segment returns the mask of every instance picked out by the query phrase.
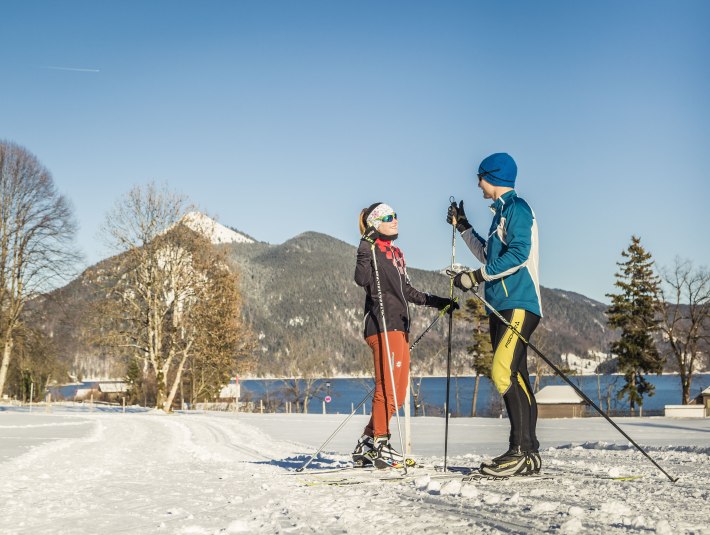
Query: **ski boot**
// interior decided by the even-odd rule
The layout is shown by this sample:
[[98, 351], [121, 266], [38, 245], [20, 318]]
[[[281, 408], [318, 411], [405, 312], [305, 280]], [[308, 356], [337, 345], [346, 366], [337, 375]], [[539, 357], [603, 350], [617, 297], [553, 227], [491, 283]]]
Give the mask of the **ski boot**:
[[353, 461], [356, 467], [363, 467], [372, 466], [372, 459], [368, 455], [374, 448], [374, 442], [372, 437], [364, 434], [359, 440], [352, 454]]
[[527, 452], [528, 457], [532, 464], [532, 473], [537, 474], [540, 472], [542, 463], [541, 461], [541, 457], [538, 450]]
[[367, 457], [371, 460], [375, 467], [379, 469], [394, 468], [403, 468], [402, 456], [390, 444], [388, 435], [378, 436], [374, 438], [374, 446], [372, 450], [367, 453]]
[[367, 458], [379, 469], [412, 467], [416, 466], [415, 460], [410, 458], [404, 458], [391, 444], [389, 439], [391, 435], [375, 436], [373, 449], [366, 454]]
[[480, 471], [482, 475], [498, 478], [527, 475], [533, 472], [533, 462], [525, 452], [518, 446], [511, 448], [503, 454], [495, 458], [489, 463], [485, 462], [481, 464]]
[[374, 437], [374, 449], [368, 453], [368, 457], [372, 460], [373, 464], [379, 469], [412, 467], [416, 466], [416, 462], [410, 458], [405, 458], [393, 447], [389, 441], [389, 435]]

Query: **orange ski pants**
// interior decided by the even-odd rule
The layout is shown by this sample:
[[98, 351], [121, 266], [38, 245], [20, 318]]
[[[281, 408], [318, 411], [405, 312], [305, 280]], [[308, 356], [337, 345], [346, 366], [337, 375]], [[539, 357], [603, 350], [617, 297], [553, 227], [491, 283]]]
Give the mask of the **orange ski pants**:
[[389, 435], [389, 422], [393, 414], [403, 404], [409, 379], [410, 353], [407, 333], [399, 331], [391, 331], [387, 333], [390, 352], [394, 354], [394, 380], [396, 391], [397, 406], [396, 408], [392, 387], [392, 380], [390, 376], [390, 360], [387, 355], [385, 339], [383, 333], [368, 336], [365, 340], [372, 350], [373, 354], [375, 377], [375, 389], [372, 402], [371, 417], [369, 422], [365, 429], [364, 434], [375, 437]]

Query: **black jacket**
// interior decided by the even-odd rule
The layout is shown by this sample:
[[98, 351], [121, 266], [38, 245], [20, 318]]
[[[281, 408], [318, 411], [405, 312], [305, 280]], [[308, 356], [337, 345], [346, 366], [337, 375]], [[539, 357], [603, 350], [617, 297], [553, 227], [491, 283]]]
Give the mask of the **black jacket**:
[[[405, 261], [401, 250], [390, 241], [378, 238], [374, 245], [381, 290], [384, 306], [386, 327], [388, 331], [396, 331], [409, 332], [410, 326], [408, 303], [420, 305], [435, 306], [438, 298], [422, 292], [411, 286], [407, 275]], [[372, 259], [373, 245], [362, 239], [357, 252], [357, 260], [354, 279], [357, 284], [365, 289], [366, 293], [364, 312], [364, 336], [367, 337], [383, 331], [382, 320], [375, 273]]]

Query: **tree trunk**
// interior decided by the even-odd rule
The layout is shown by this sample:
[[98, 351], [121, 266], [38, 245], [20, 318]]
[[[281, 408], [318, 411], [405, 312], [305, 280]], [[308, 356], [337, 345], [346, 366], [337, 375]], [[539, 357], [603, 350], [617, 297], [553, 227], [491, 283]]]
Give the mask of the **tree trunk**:
[[409, 380], [410, 384], [410, 391], [413, 399], [414, 411], [414, 416], [418, 416], [418, 393], [419, 392], [414, 389], [414, 383], [413, 378], [410, 374]]
[[612, 398], [613, 391], [612, 393], [613, 388], [612, 384], [608, 384], [610, 385], [607, 385], [606, 400], [607, 407], [606, 410], [608, 414], [611, 410]]
[[691, 374], [687, 374], [683, 377], [681, 377], [682, 391], [682, 404], [686, 405], [690, 403], [691, 379]]
[[[181, 382], [183, 369], [188, 356], [187, 352], [185, 352], [176, 371], [176, 375], [173, 384], [165, 401], [163, 405], [163, 410], [166, 412], [171, 412], [172, 408], [172, 404], [174, 399], [177, 392], [178, 387]], [[160, 385], [159, 390], [160, 392]]]
[[597, 387], [598, 401], [601, 409], [602, 405], [601, 388], [600, 379], [600, 375], [597, 371]]
[[472, 402], [472, 409], [471, 413], [472, 417], [476, 417], [477, 407], [477, 400], [480, 377], [479, 373], [478, 375], [477, 373], [475, 380], [473, 395]]
[[12, 342], [11, 336], [7, 336], [3, 348], [3, 353], [2, 362], [0, 365], [0, 396], [1, 398], [3, 393], [12, 352], [13, 343]]
[[456, 373], [454, 378], [455, 384], [455, 405], [456, 409], [455, 414], [457, 417], [460, 413], [459, 408], [459, 392], [458, 377], [458, 373]]
[[165, 404], [166, 398], [166, 393], [165, 376], [162, 370], [156, 370], [156, 408], [163, 409]]

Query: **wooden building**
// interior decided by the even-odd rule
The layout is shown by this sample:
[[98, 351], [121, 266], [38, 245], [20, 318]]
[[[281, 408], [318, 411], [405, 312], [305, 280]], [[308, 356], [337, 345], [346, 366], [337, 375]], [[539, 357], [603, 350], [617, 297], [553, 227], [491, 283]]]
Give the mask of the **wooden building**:
[[585, 405], [583, 398], [569, 385], [550, 385], [541, 389], [535, 396], [538, 406], [538, 418], [575, 418], [582, 417]]
[[689, 404], [685, 405], [665, 405], [664, 410], [664, 415], [668, 417], [685, 417], [702, 418], [710, 416], [710, 387], [708, 387], [697, 396], [691, 400]]
[[116, 381], [111, 382], [100, 382], [98, 385], [98, 390], [104, 395], [102, 396], [106, 401], [113, 402], [120, 402], [125, 396], [128, 390], [128, 385], [126, 382]]

